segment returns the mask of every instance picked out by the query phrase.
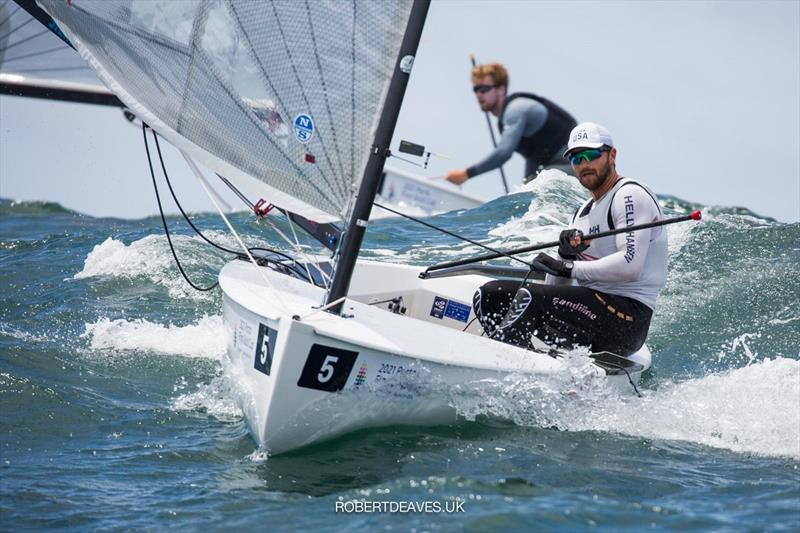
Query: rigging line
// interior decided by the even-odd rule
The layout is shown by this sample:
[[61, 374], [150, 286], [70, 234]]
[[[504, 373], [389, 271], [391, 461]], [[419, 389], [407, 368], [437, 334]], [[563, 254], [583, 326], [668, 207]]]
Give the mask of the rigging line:
[[[18, 12], [20, 8], [19, 5], [13, 4], [15, 5], [15, 9], [1, 22], [0, 23], [0, 27], [1, 27], [7, 22], [11, 19], [11, 17]], [[9, 2], [4, 2], [3, 5], [4, 6], [11, 2], [11, 0], [7, 1]]]
[[627, 369], [621, 365], [608, 361], [603, 361], [603, 363], [618, 369], [622, 370], [626, 375], [633, 389], [639, 398], [643, 397], [636, 385]]
[[[274, 263], [286, 268], [298, 275], [298, 279], [302, 279], [307, 273], [303, 271], [303, 265], [294, 257], [274, 249], [259, 247], [249, 247], [248, 249], [251, 253], [254, 251], [265, 251], [281, 257], [295, 264], [290, 266], [285, 263], [279, 263], [273, 259], [265, 256], [258, 257], [259, 259]], [[313, 279], [309, 278], [305, 280], [314, 285]]]
[[[255, 206], [251, 201], [228, 180], [221, 175], [217, 174], [217, 175], [229, 188], [232, 191], [249, 207], [251, 211], [255, 211]], [[327, 289], [326, 275], [322, 269], [319, 261], [317, 261], [315, 256], [309, 256], [306, 258], [314, 262], [315, 265], [320, 272], [323, 283]], [[293, 223], [288, 211], [284, 212], [284, 213], [287, 218], [294, 235], [295, 241], [299, 241], [295, 232]], [[294, 258], [286, 254], [279, 254], [293, 261], [300, 266], [300, 263]], [[309, 281], [313, 282], [310, 273], [306, 266], [306, 270], [309, 277]], [[251, 248], [252, 250], [257, 248]]]
[[[296, 258], [273, 249], [253, 246], [247, 248], [251, 253], [254, 251], [266, 251], [284, 258], [294, 263], [296, 266], [281, 265], [289, 269], [299, 276], [299, 280], [307, 273], [302, 271], [302, 264], [298, 262]], [[245, 204], [249, 206], [250, 210], [254, 210], [254, 205], [237, 189], [226, 179], [220, 175], [216, 174]], [[181, 152], [192, 170], [200, 182], [207, 183], [202, 178], [192, 160], [185, 153]], [[204, 191], [211, 196], [211, 191], [204, 187]], [[243, 255], [236, 252], [231, 252], [240, 257]], [[309, 283], [313, 283], [312, 279], [308, 278]], [[265, 260], [269, 261], [269, 258], [260, 258]]]
[[[288, 308], [277, 290], [265, 275], [260, 266], [251, 253], [250, 249], [245, 245], [240, 236], [236, 231], [213, 196], [204, 182], [200, 181], [201, 186], [225, 223], [229, 230], [242, 248], [250, 262], [256, 269], [257, 273], [266, 286], [271, 290], [272, 294], [268, 295], [263, 293], [263, 291], [253, 291], [248, 287], [244, 288], [249, 292], [252, 292], [262, 298], [269, 305], [278, 307], [283, 314], [290, 314]], [[244, 285], [243, 281], [236, 280], [241, 284]]]
[[326, 84], [321, 61], [319, 55], [317, 43], [308, 0], [305, 0], [305, 5], [309, 26], [311, 30], [310, 35], [313, 46], [314, 53], [324, 97], [325, 105], [331, 125], [331, 130], [335, 149], [334, 151], [339, 166], [340, 176], [344, 177], [345, 175], [339, 150], [339, 144], [337, 134], [336, 122], [333, 118], [328, 96], [328, 92]]
[[[29, 36], [5, 47], [4, 51], [7, 51], [14, 47], [32, 40], [46, 34], [51, 32], [46, 28], [38, 33]], [[24, 26], [35, 19], [30, 19], [29, 21], [18, 27], [14, 29], [10, 32], [4, 36], [0, 36], [0, 41], [5, 39]]]
[[[308, 281], [313, 283], [313, 279], [307, 267], [295, 258], [286, 254], [265, 248], [251, 247], [249, 251], [258, 250], [262, 250], [277, 254], [293, 262], [300, 268], [305, 268], [308, 276]], [[218, 174], [216, 174], [230, 189], [233, 192], [249, 207], [251, 211], [255, 211], [255, 207], [244, 194], [235, 187], [229, 180]], [[314, 262], [320, 271], [324, 283], [325, 274], [320, 267], [319, 262], [314, 260], [312, 256], [307, 256], [302, 250], [295, 249], [295, 252], [303, 256], [310, 262]], [[268, 224], [291, 245], [291, 241], [284, 235], [267, 219]], [[299, 241], [293, 227], [291, 217], [285, 212], [296, 241]], [[293, 267], [292, 270], [302, 276], [305, 272], [299, 271]]]
[[147, 125], [143, 123], [142, 128], [144, 142], [147, 154], [148, 162], [161, 217], [162, 222], [169, 245], [177, 266], [186, 282], [193, 288], [201, 292], [206, 292], [218, 287], [218, 281], [210, 286], [205, 288], [197, 286], [189, 279], [182, 266], [179, 260], [173, 245], [166, 220], [163, 210], [153, 168], [149, 147], [146, 136]]
[[159, 143], [157, 134], [155, 130], [151, 130], [154, 138], [161, 167], [167, 184], [174, 201], [186, 221], [199, 236], [210, 245], [224, 252], [236, 255], [238, 255], [238, 252], [228, 249], [213, 242], [204, 235], [194, 224], [190, 219], [178, 200], [173, 188], [166, 169]]
[[[327, 277], [324, 271], [321, 267], [321, 264], [316, 255], [303, 254], [307, 261], [304, 265], [308, 274], [309, 280], [313, 279], [311, 275], [310, 270], [307, 265], [312, 262], [320, 274], [320, 279], [322, 280], [324, 288], [327, 292], [328, 286]], [[298, 245], [298, 249], [300, 246], [295, 228], [295, 224], [287, 211], [285, 214], [294, 237], [295, 241]]]
[[513, 256], [470, 239], [454, 233], [406, 214], [400, 212], [383, 205], [377, 202], [373, 202], [374, 205], [393, 213], [453, 237], [472, 244], [498, 254], [526, 265], [531, 269], [533, 264]]
[[[475, 321], [478, 318], [477, 315], [462, 329], [462, 332], [465, 332]], [[485, 332], [486, 331], [482, 332], [481, 337], [485, 333]]]
[[[256, 52], [248, 33], [246, 32], [233, 2], [229, 1], [227, 3], [230, 13], [235, 20], [243, 37], [250, 55], [257, 64], [261, 75], [280, 105], [287, 117], [290, 116], [289, 109], [280, 94], [276, 89], [261, 59]], [[314, 187], [321, 195], [333, 205], [337, 205], [341, 199], [347, 197], [346, 191], [342, 191], [340, 185], [335, 179], [333, 184], [323, 170], [319, 167], [319, 172], [321, 177], [327, 186], [331, 188], [332, 192], [337, 193], [342, 196], [335, 199], [338, 201], [332, 201], [328, 196], [315, 186]], [[302, 171], [291, 158], [290, 155], [282, 151], [273, 141], [275, 147], [290, 163], [297, 171], [302, 173]]]
[[[299, 244], [299, 243], [295, 246], [291, 239], [283, 232], [267, 217], [264, 219], [267, 223], [287, 244], [293, 248], [295, 252], [308, 263], [312, 262], [310, 258], [302, 249]], [[294, 262], [298, 265], [306, 269], [309, 277], [309, 281], [313, 280], [307, 266], [302, 264], [295, 260]], [[289, 222], [291, 227], [291, 219]]]
[[6, 64], [14, 61], [46, 54], [59, 51], [65, 48], [62, 46], [57, 46], [52, 48], [40, 51], [34, 52], [29, 53], [24, 55], [18, 56], [11, 58], [6, 58], [2, 61]]
[[[301, 79], [290, 47], [283, 29], [280, 18], [273, 1], [271, 4], [274, 17], [285, 49], [293, 72], [302, 97], [309, 111], [312, 109], [304, 86]], [[332, 159], [328, 153], [327, 144], [324, 140], [321, 129], [318, 133], [325, 159], [335, 176], [335, 171], [332, 164]], [[340, 188], [339, 192], [343, 192]]]
[[88, 67], [85, 65], [80, 66], [51, 68], [44, 67], [40, 68], [30, 68], [16, 69], [13, 71], [15, 74], [20, 73], [34, 73], [41, 72], [45, 73], [54, 72], [79, 71], [86, 71]]
[[[287, 116], [289, 116], [288, 108], [273, 84], [260, 58], [256, 53], [248, 34], [240, 20], [238, 13], [232, 3], [228, 2], [229, 12], [235, 20], [244, 39], [250, 56], [257, 64], [261, 75]], [[263, 127], [260, 122], [254, 118], [252, 111], [247, 110], [243, 107], [237, 95], [234, 95], [223, 85], [213, 67], [209, 67], [223, 90], [227, 93], [231, 99], [237, 102], [246, 115], [259, 129], [263, 131]], [[267, 134], [266, 138], [280, 155], [284, 157], [288, 164], [294, 168], [299, 174], [304, 175], [303, 171], [292, 158], [291, 154], [284, 151], [271, 136]], [[341, 198], [335, 196], [331, 197], [328, 192], [321, 189], [310, 180], [306, 180], [301, 183], [312, 188], [332, 206], [337, 206]], [[335, 193], [334, 186], [337, 182], [332, 183], [323, 170], [318, 168], [320, 176], [327, 186]]]
[[221, 180], [228, 186], [230, 190], [236, 194], [239, 198], [241, 200], [248, 206], [251, 211], [255, 211], [255, 205], [246, 198], [243, 193], [236, 188], [229, 180], [218, 173], [216, 173], [217, 177]]

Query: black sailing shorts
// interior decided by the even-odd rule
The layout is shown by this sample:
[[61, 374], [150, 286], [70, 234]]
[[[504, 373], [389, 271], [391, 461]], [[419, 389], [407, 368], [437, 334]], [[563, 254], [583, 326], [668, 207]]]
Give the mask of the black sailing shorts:
[[479, 321], [488, 335], [497, 340], [533, 350], [532, 335], [552, 346], [568, 348], [576, 346], [587, 346], [594, 352], [608, 351], [623, 356], [631, 355], [645, 343], [653, 311], [648, 306], [634, 299], [600, 292], [584, 287], [527, 283], [520, 289], [519, 282], [508, 280], [496, 280], [484, 284], [476, 293], [473, 299], [473, 306]]

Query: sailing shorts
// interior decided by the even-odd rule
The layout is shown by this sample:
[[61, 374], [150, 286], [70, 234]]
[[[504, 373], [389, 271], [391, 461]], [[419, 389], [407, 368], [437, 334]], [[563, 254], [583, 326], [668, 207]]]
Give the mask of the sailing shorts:
[[527, 283], [521, 287], [519, 282], [511, 280], [496, 280], [485, 284], [478, 289], [473, 299], [473, 307], [477, 317], [487, 335], [500, 341], [534, 350], [532, 335], [551, 346], [569, 348], [576, 346], [587, 346], [594, 352], [608, 351], [623, 356], [631, 355], [642, 346], [646, 339], [653, 311], [643, 303], [627, 297], [605, 293], [579, 286], [549, 285], [538, 283]]

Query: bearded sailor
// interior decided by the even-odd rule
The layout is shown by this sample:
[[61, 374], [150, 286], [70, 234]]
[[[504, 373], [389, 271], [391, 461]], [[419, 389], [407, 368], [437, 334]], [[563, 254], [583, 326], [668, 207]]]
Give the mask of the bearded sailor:
[[667, 235], [665, 227], [656, 227], [595, 239], [591, 236], [605, 231], [657, 221], [663, 216], [655, 194], [641, 182], [619, 176], [616, 169], [617, 150], [608, 129], [598, 124], [585, 122], [572, 129], [564, 156], [568, 159], [577, 178], [592, 195], [573, 215], [570, 228], [561, 232], [557, 259], [541, 252], [533, 261], [534, 270], [546, 273], [545, 284], [527, 283], [520, 287], [518, 282], [503, 280], [488, 282], [476, 292], [473, 303], [477, 315], [486, 332], [499, 340], [533, 350], [541, 341], [552, 347], [588, 346], [595, 352], [607, 351], [624, 356], [632, 354], [645, 343], [659, 291], [665, 286], [667, 271]]

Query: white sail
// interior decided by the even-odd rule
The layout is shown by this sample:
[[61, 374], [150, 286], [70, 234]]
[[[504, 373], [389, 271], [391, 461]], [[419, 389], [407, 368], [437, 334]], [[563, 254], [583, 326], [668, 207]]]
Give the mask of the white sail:
[[39, 0], [39, 5], [50, 14], [102, 80], [135, 114], [180, 148], [246, 190], [280, 206], [321, 222], [343, 218], [360, 181], [410, 9], [411, 1], [306, 1], [276, 2], [114, 0], [67, 2], [60, 0]]
[[0, 93], [43, 97], [50, 92], [58, 90], [70, 90], [86, 94], [86, 99], [91, 101], [93, 95], [108, 98], [111, 94], [84, 60], [63, 40], [56, 35], [60, 31], [56, 28], [49, 29], [19, 5], [11, 0], [0, 0]]

